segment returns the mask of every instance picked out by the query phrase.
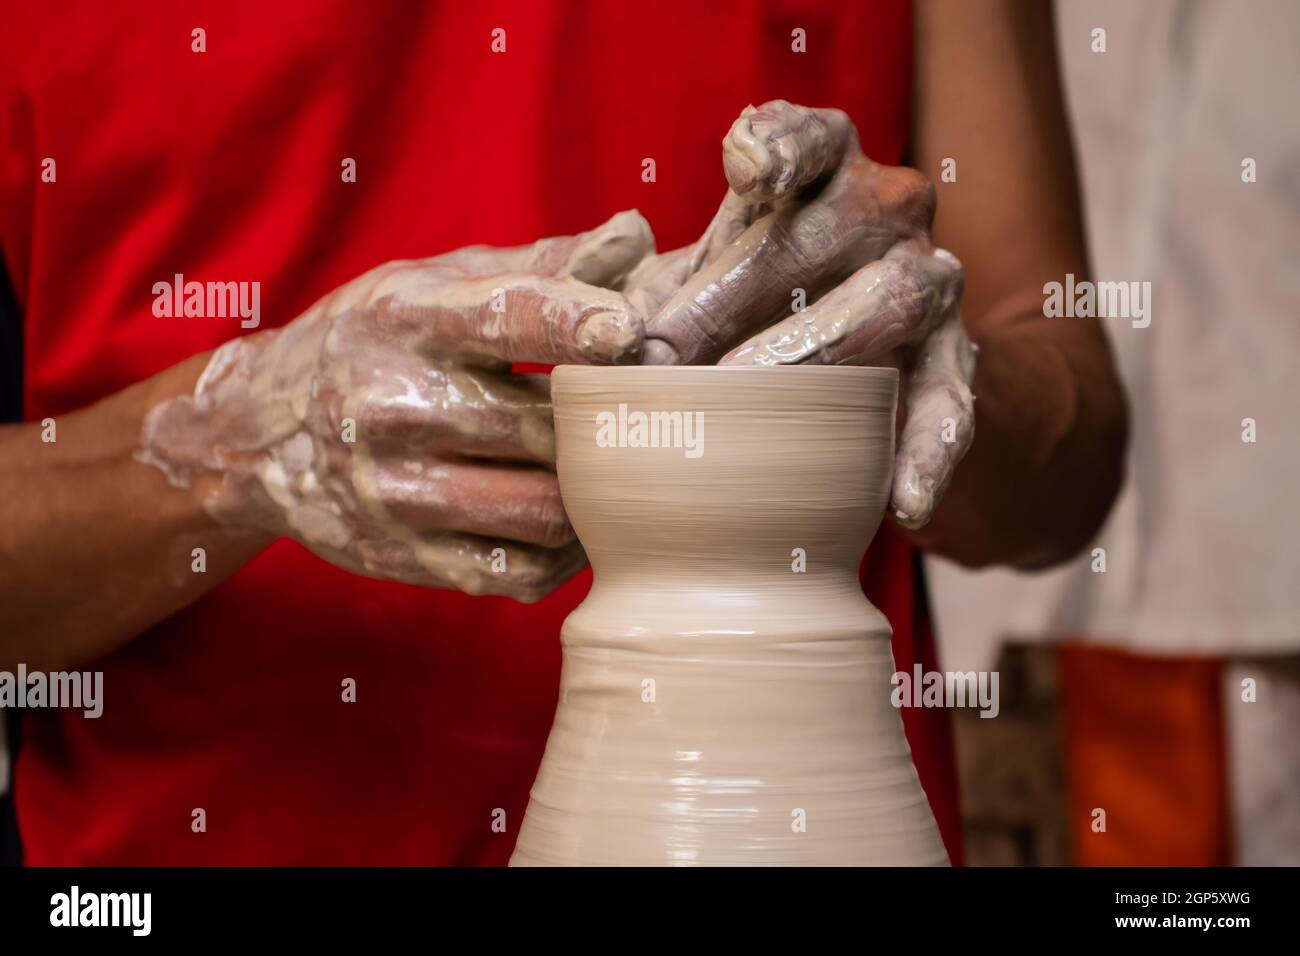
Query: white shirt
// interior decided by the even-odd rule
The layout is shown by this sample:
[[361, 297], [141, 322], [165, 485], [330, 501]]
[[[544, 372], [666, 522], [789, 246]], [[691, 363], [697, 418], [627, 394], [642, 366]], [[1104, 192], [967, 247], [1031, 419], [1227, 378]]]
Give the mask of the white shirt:
[[[1058, 571], [1033, 576], [1004, 571], [971, 573], [931, 558], [932, 593], [945, 654], [962, 667], [990, 666], [999, 640], [1079, 637], [1151, 654], [1237, 655], [1300, 651], [1300, 242], [1300, 142], [1296, 91], [1300, 91], [1300, 5], [1291, 0], [1233, 3], [1216, 0], [1066, 0], [1058, 4], [1058, 44], [1085, 192], [1085, 211], [1095, 280], [1151, 281], [1151, 325], [1136, 329], [1128, 318], [1104, 318], [1130, 397], [1131, 441], [1126, 488], [1094, 546], [1105, 549], [1105, 573], [1094, 572], [1091, 550]], [[1257, 182], [1243, 182], [1243, 160], [1254, 160]], [[1095, 28], [1105, 29], [1106, 52], [1093, 52]], [[1254, 419], [1255, 442], [1243, 442], [1244, 419]]]

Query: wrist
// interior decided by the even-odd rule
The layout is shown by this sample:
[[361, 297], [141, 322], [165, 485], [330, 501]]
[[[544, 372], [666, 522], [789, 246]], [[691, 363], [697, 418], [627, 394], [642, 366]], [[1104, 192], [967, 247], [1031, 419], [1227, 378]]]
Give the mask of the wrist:
[[213, 352], [196, 355], [148, 382], [134, 459], [162, 471], [172, 487], [183, 492], [210, 523], [213, 519], [226, 526], [253, 528], [239, 503], [248, 497], [251, 463], [256, 454], [256, 417], [248, 386], [253, 361], [262, 348], [264, 333], [227, 343]]

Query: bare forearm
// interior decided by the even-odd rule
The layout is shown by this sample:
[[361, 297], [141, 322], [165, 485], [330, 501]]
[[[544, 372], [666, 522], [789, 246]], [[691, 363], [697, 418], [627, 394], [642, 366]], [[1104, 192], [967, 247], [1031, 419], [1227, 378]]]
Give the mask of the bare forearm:
[[1008, 564], [1024, 568], [1038, 568], [1062, 561], [1084, 547], [1100, 526], [1120, 487], [1126, 434], [1126, 416], [1122, 392], [1110, 366], [1109, 353], [1098, 329], [1080, 326], [1043, 335], [1033, 313], [1027, 322], [1004, 325], [977, 341], [981, 348], [974, 387], [976, 396], [976, 439], [930, 524], [913, 535], [918, 545], [967, 565]]
[[[171, 486], [160, 470], [135, 460], [143, 417], [149, 408], [168, 398], [191, 391], [209, 356], [202, 354], [81, 411], [57, 418], [53, 442], [42, 441], [43, 427], [38, 423], [0, 427], [0, 667], [21, 662], [46, 668], [72, 664], [108, 652], [202, 595], [267, 544], [267, 537], [218, 527], [202, 510], [203, 484], [186, 489]], [[195, 572], [194, 548], [202, 548], [206, 571]]]
[[[1120, 486], [1127, 422], [1124, 398], [1103, 329], [1095, 319], [1045, 317], [1043, 284], [1088, 275], [1073, 154], [1057, 76], [1050, 4], [1004, 0], [979, 0], [958, 4], [924, 1], [917, 4], [917, 105], [914, 160], [939, 182], [935, 237], [963, 261], [967, 277], [962, 316], [971, 338], [980, 348], [975, 383], [976, 436], [930, 526], [913, 536], [923, 547], [970, 565], [1001, 563], [1030, 568], [1064, 560], [1084, 545], [1102, 522]], [[956, 177], [940, 175], [947, 160]]]

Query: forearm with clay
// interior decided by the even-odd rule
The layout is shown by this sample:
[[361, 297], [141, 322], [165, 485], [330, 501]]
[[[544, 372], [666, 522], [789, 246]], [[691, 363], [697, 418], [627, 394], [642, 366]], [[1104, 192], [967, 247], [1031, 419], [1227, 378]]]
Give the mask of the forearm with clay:
[[[983, 332], [980, 428], [989, 432], [965, 467], [956, 468], [973, 439], [975, 354], [959, 312], [962, 265], [930, 240], [935, 190], [916, 170], [878, 165], [863, 155], [846, 115], [777, 101], [746, 110], [723, 142], [729, 190], [703, 236], [690, 246], [658, 255], [646, 220], [628, 211], [590, 232], [514, 248], [470, 247], [427, 260], [389, 263], [340, 288], [285, 327], [239, 339], [70, 418], [63, 435], [103, 434], [102, 479], [120, 490], [117, 519], [96, 507], [84, 461], [72, 478], [63, 463], [97, 452], [80, 438], [32, 461], [43, 492], [32, 523], [8, 522], [0, 553], [10, 565], [27, 555], [3, 622], [32, 637], [26, 657], [66, 660], [109, 649], [192, 600], [280, 534], [293, 537], [326, 559], [358, 573], [422, 585], [537, 600], [586, 564], [564, 513], [554, 472], [554, 440], [547, 380], [511, 372], [512, 363], [881, 364], [904, 372], [902, 421], [890, 513], [911, 530], [926, 525], [954, 474], [959, 476], [950, 501], [918, 541], [979, 563], [1004, 545], [1008, 561], [1077, 539], [1070, 527], [1018, 535], [1008, 516], [1046, 496], [1041, 476], [1085, 472], [1090, 441], [1108, 432], [1110, 409], [1078, 385], [1106, 351], [1089, 340], [1075, 356], [1064, 338], [1033, 322]], [[63, 512], [86, 528], [85, 565], [67, 571], [68, 538], [33, 548], [42, 519]], [[188, 574], [189, 543], [219, 542], [205, 575]], [[100, 579], [72, 612], [57, 580]], [[28, 426], [0, 434], [0, 441], [30, 441]], [[0, 481], [32, 479], [10, 467]], [[797, 293], [809, 304], [791, 313]]]
[[[637, 212], [621, 212], [596, 230], [515, 248], [468, 247], [425, 261], [387, 263], [332, 293], [285, 327], [236, 340], [59, 420], [58, 443], [41, 443], [37, 425], [1, 428], [0, 557], [6, 571], [0, 611], [0, 658], [62, 666], [106, 653], [202, 595], [281, 534], [293, 537], [327, 559], [356, 572], [405, 582], [536, 600], [586, 564], [562, 509], [553, 468], [554, 438], [546, 379], [512, 374], [513, 362], [637, 363], [646, 346], [645, 316], [658, 313], [689, 277], [713, 264], [764, 208], [732, 191], [696, 244], [657, 255], [649, 226]], [[829, 158], [810, 151], [798, 159], [792, 181], [810, 181]], [[204, 548], [205, 572], [193, 572], [193, 548]], [[677, 319], [658, 318], [659, 333], [672, 337]]]
[[[696, 244], [658, 255], [647, 223], [635, 212], [621, 213], [591, 232], [512, 249], [470, 247], [424, 261], [387, 264], [337, 291], [284, 329], [231, 342], [217, 352], [192, 395], [157, 408], [145, 423], [143, 457], [183, 487], [197, 474], [221, 479], [205, 506], [220, 523], [294, 537], [329, 561], [359, 573], [417, 584], [537, 600], [586, 564], [566, 519], [553, 470], [554, 444], [547, 380], [511, 373], [513, 362], [608, 364], [663, 361], [666, 342], [699, 340], [698, 312], [674, 306], [754, 247], [747, 237], [768, 232], [758, 220], [773, 209], [807, 209], [791, 226], [800, 231], [825, 208], [795, 200], [793, 192], [840, 168], [857, 138], [846, 118], [833, 110], [813, 124], [809, 112], [780, 103], [765, 136], [787, 140], [782, 170], [748, 180], [741, 164], [714, 219]], [[892, 246], [891, 260], [883, 269], [887, 296], [905, 292], [910, 301], [895, 314], [908, 322], [911, 338], [952, 315], [961, 275], [955, 261], [904, 242], [862, 210], [862, 196], [846, 195], [825, 207], [838, 210], [834, 229], [872, 229], [881, 242], [845, 243], [842, 252], [811, 257], [849, 271]], [[715, 341], [730, 346], [753, 330], [753, 312], [726, 294], [728, 324]], [[721, 353], [699, 350], [676, 358], [709, 363]], [[913, 216], [914, 194], [900, 197], [902, 216]], [[880, 169], [861, 157], [863, 173]]]
[[336, 291], [286, 327], [229, 342], [216, 352], [192, 394], [154, 408], [144, 423], [141, 459], [157, 466], [179, 487], [198, 475], [220, 479], [204, 505], [216, 522], [292, 537], [334, 564], [362, 574], [415, 584], [536, 600], [586, 563], [566, 519], [553, 470], [554, 444], [548, 384], [543, 376], [512, 374], [512, 362], [623, 363], [639, 359], [643, 334], [640, 319], [613, 286], [645, 255], [652, 241], [643, 219], [623, 215], [592, 233], [514, 249], [470, 248], [430, 260], [388, 263]]
[[[58, 671], [106, 653], [203, 595], [269, 543], [267, 534], [218, 525], [204, 511], [203, 498], [214, 489], [210, 480], [199, 480], [189, 489], [171, 487], [157, 470], [136, 461], [142, 422], [149, 409], [191, 390], [211, 355], [206, 352], [80, 411], [55, 417], [52, 426], [36, 423], [0, 427], [0, 670], [12, 670], [20, 661], [33, 668]], [[194, 573], [194, 548], [203, 548], [204, 573]]]
[[[615, 284], [654, 247], [647, 225], [636, 213], [623, 213], [591, 233], [510, 249], [466, 248], [435, 261], [387, 264], [337, 290], [283, 329], [259, 333], [193, 357], [84, 409], [55, 418], [56, 441], [45, 441], [38, 423], [0, 427], [0, 669], [22, 662], [53, 670], [108, 653], [201, 596], [284, 533], [347, 567], [391, 578], [536, 598], [584, 564], [559, 503], [548, 388], [540, 377], [509, 375], [510, 359], [547, 362], [635, 362], [642, 352], [643, 325], [621, 295], [582, 280]], [[507, 570], [486, 577], [483, 566], [495, 539], [507, 542]], [[195, 572], [194, 548], [203, 548], [203, 573]]]

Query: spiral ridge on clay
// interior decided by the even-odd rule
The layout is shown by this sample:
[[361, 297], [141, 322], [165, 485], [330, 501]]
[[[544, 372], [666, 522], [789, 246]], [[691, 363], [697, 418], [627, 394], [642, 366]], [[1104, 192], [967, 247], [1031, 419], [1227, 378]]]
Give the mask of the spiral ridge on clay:
[[564, 661], [557, 712], [511, 865], [762, 865], [947, 864], [947, 858], [890, 696], [893, 667], [889, 623], [862, 595], [856, 571], [889, 497], [898, 375], [893, 369], [830, 367], [660, 367], [604, 368], [563, 366], [552, 375], [559, 474], [566, 509], [595, 571], [591, 593], [563, 626]]

